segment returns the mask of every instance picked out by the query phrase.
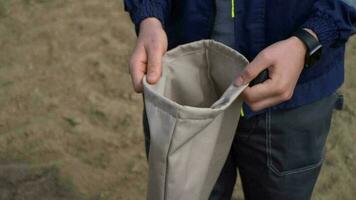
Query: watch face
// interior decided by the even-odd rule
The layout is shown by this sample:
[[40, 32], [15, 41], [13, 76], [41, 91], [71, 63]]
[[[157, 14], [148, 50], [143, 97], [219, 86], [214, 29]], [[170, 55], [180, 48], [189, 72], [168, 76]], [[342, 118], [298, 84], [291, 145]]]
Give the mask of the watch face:
[[322, 47], [320, 44], [319, 46], [312, 51], [311, 51], [307, 57], [305, 65], [306, 68], [308, 68], [312, 66], [319, 61], [322, 55]]
[[317, 46], [309, 52], [310, 57], [311, 56], [319, 51], [321, 51], [322, 47], [322, 45], [320, 44]]

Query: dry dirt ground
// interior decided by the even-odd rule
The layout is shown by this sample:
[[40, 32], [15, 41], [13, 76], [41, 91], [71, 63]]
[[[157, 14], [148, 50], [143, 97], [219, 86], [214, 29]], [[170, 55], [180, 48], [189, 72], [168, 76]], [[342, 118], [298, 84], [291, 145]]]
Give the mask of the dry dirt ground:
[[[133, 94], [127, 68], [127, 60], [134, 44], [135, 35], [127, 14], [123, 12], [123, 0], [0, 0], [0, 200], [137, 200], [144, 199], [146, 188], [147, 171], [141, 122], [141, 112], [142, 108], [141, 95]], [[331, 134], [328, 141], [326, 161], [314, 195], [314, 200], [352, 200], [356, 194], [356, 102], [356, 38], [348, 44], [346, 82], [342, 90], [346, 99], [345, 111], [335, 112]], [[239, 186], [233, 199], [243, 199]]]

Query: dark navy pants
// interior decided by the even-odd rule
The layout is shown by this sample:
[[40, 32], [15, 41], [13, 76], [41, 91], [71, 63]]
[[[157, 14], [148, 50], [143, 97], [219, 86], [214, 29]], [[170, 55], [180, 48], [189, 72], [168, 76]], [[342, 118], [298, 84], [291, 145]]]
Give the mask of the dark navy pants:
[[311, 104], [288, 110], [278, 111], [270, 111], [249, 119], [244, 118], [240, 119], [235, 138], [228, 158], [212, 193], [209, 200], [230, 200], [234, 187], [238, 169], [240, 174], [245, 198], [247, 200], [309, 200], [318, 177], [324, 156], [324, 149], [326, 140], [330, 127], [333, 110], [338, 96], [334, 94]]
[[[210, 196], [209, 200], [230, 200], [237, 176], [237, 169], [241, 177], [244, 194], [246, 200], [309, 200], [321, 168], [323, 160], [325, 143], [330, 127], [333, 110], [337, 99], [337, 95], [333, 94], [314, 103], [287, 110], [277, 111], [270, 111], [248, 119], [244, 118], [240, 119], [239, 123], [230, 153], [218, 180]], [[149, 143], [149, 133], [147, 119], [144, 114], [144, 127], [147, 154]]]

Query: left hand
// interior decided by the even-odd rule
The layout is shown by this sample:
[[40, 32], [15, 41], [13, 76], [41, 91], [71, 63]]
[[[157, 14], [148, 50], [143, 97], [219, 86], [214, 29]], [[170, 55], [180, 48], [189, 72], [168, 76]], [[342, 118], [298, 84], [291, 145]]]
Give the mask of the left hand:
[[242, 94], [245, 102], [248, 104], [253, 111], [258, 111], [275, 105], [288, 100], [292, 97], [296, 85], [302, 70], [303, 70], [307, 48], [297, 37], [291, 37], [291, 38], [278, 42], [262, 50], [256, 57], [245, 69], [240, 76], [236, 78], [235, 85], [242, 85], [250, 82], [261, 72], [265, 69], [268, 69], [269, 75], [269, 79], [259, 84], [246, 88]]

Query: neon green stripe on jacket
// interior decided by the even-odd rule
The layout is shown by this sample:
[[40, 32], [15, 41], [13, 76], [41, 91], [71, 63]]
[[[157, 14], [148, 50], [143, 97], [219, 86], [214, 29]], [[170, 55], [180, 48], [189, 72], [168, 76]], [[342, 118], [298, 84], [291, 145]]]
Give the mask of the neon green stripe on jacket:
[[235, 0], [231, 0], [231, 17], [234, 18], [235, 16]]

